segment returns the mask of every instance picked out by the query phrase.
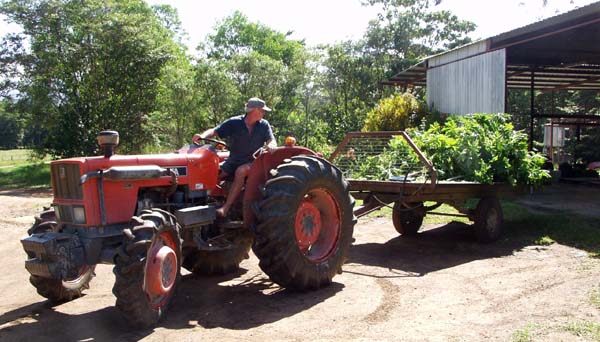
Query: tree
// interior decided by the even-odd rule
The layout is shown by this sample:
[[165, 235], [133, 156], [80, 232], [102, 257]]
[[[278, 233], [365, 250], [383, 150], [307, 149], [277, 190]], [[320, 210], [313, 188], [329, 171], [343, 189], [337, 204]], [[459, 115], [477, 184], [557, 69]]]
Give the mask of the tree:
[[158, 91], [156, 99], [156, 110], [150, 114], [145, 130], [150, 132], [154, 140], [149, 146], [156, 148], [160, 151], [177, 149], [190, 141], [192, 136], [196, 131], [190, 123], [198, 121], [202, 118], [199, 108], [198, 90], [195, 84], [195, 72], [188, 57], [181, 50], [176, 58], [163, 67], [161, 76], [158, 82]]
[[0, 149], [13, 149], [20, 146], [22, 138], [22, 125], [18, 116], [11, 108], [11, 103], [7, 99], [0, 101]]
[[377, 20], [371, 21], [364, 38], [366, 52], [372, 56], [376, 65], [386, 70], [384, 77], [388, 78], [400, 71], [416, 63], [423, 58], [470, 42], [468, 35], [477, 26], [472, 22], [460, 20], [455, 15], [448, 11], [434, 11], [435, 6], [441, 3], [441, 0], [367, 0], [364, 4], [375, 5], [381, 5], [383, 10], [379, 15]]
[[302, 112], [304, 108], [305, 91], [310, 80], [312, 57], [305, 47], [303, 42], [289, 39], [289, 33], [284, 34], [271, 29], [261, 24], [250, 22], [241, 12], [237, 12], [224, 19], [215, 29], [215, 33], [208, 36], [206, 42], [199, 47], [204, 57], [198, 63], [197, 83], [204, 93], [203, 100], [204, 107], [212, 121], [219, 121], [240, 111], [248, 98], [256, 96], [263, 98], [275, 110], [266, 117], [277, 131], [285, 133], [293, 128], [288, 115], [293, 112]]
[[329, 138], [335, 143], [339, 142], [347, 131], [359, 130], [363, 127], [367, 112], [376, 106], [380, 99], [394, 92], [393, 88], [383, 88], [382, 83], [398, 72], [416, 63], [424, 57], [470, 41], [467, 34], [475, 28], [474, 24], [460, 20], [449, 12], [432, 10], [440, 1], [416, 0], [365, 0], [364, 5], [382, 5], [382, 11], [375, 20], [371, 21], [363, 39], [356, 42], [344, 42], [323, 48], [324, 64], [326, 72], [322, 80], [323, 91], [328, 100], [326, 120], [331, 128]]
[[164, 26], [165, 12], [162, 6], [161, 17], [142, 0], [34, 1], [9, 0], [0, 3], [0, 12], [23, 28], [23, 33], [3, 39], [3, 47], [11, 44], [20, 48], [2, 49], [2, 59], [11, 62], [23, 71], [17, 87], [21, 104], [28, 104], [29, 122], [43, 125], [49, 131], [40, 148], [56, 156], [73, 156], [91, 154], [97, 150], [95, 139], [98, 130], [115, 129], [119, 131], [122, 143], [121, 152], [139, 152], [143, 144], [150, 140], [150, 134], [145, 129], [149, 114], [156, 109], [156, 100], [159, 90], [159, 80], [164, 66], [173, 59], [177, 46], [173, 41], [174, 33]]
[[325, 59], [323, 63], [326, 71], [318, 81], [319, 86], [327, 100], [324, 119], [330, 127], [329, 138], [333, 143], [340, 142], [347, 132], [357, 131], [362, 128], [366, 114], [377, 102], [381, 95], [382, 88], [377, 82], [379, 70], [375, 70], [371, 59], [363, 54], [363, 42], [356, 43], [348, 41], [331, 46], [324, 47]]

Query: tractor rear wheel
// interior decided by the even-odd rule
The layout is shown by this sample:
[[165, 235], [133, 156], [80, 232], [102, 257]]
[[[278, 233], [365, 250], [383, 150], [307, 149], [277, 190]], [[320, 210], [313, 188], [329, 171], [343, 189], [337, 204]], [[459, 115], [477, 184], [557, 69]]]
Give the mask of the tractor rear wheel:
[[182, 266], [189, 271], [195, 274], [202, 275], [222, 275], [234, 272], [239, 269], [239, 264], [244, 260], [249, 258], [249, 253], [253, 240], [251, 233], [246, 230], [235, 233], [232, 237], [227, 239], [230, 244], [227, 248], [220, 249], [212, 251], [198, 249], [194, 247], [185, 247], [183, 250], [184, 257]]
[[115, 262], [114, 272], [116, 279], [113, 289], [113, 293], [116, 297], [116, 307], [130, 324], [135, 327], [142, 328], [154, 325], [165, 315], [167, 308], [173, 297], [180, 278], [181, 242], [179, 234], [179, 225], [171, 214], [162, 210], [155, 209], [143, 211], [141, 216], [132, 218], [133, 228], [124, 229], [125, 241], [119, 249]]
[[326, 160], [313, 156], [296, 156], [280, 165], [272, 172], [273, 177], [265, 183], [264, 197], [259, 206], [253, 249], [260, 261], [259, 267], [275, 282], [284, 287], [299, 290], [313, 290], [329, 285], [336, 274], [341, 273], [341, 269], [352, 241], [353, 228], [356, 221], [353, 212], [354, 199], [349, 195], [348, 183], [344, 180], [340, 171]]
[[[94, 276], [95, 265], [86, 265], [80, 268], [78, 275], [71, 279], [63, 280], [46, 278], [33, 275], [30, 276], [30, 282], [36, 289], [38, 294], [46, 298], [54, 304], [67, 302], [73, 300], [82, 296], [84, 290], [89, 289], [89, 284]], [[57, 231], [57, 224], [54, 209], [50, 209], [43, 212], [35, 218], [35, 222], [28, 231], [29, 235], [46, 232]]]
[[424, 217], [423, 203], [421, 202], [408, 203], [406, 204], [398, 201], [394, 203], [392, 217], [394, 226], [397, 232], [402, 236], [412, 236], [416, 235], [422, 225]]

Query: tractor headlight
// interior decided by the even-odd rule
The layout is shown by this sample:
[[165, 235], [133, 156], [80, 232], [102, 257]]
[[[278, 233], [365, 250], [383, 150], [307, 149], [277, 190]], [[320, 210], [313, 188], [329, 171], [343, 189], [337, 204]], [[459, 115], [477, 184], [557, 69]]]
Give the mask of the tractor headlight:
[[53, 206], [55, 210], [55, 216], [56, 220], [60, 222], [61, 221], [61, 217], [60, 208], [57, 206], [53, 205]]
[[85, 224], [86, 222], [85, 211], [84, 207], [74, 206], [73, 209], [73, 220], [75, 224]]

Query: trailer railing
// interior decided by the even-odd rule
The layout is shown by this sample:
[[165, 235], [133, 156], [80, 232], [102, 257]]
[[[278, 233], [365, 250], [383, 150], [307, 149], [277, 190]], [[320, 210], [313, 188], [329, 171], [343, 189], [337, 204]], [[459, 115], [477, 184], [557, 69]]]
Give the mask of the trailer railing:
[[[381, 180], [407, 182], [424, 181], [435, 187], [437, 180], [437, 173], [432, 163], [428, 160], [414, 143], [405, 131], [382, 131], [380, 132], [349, 132], [329, 158], [329, 161], [338, 167], [347, 179], [361, 179], [368, 180], [369, 175], [363, 173], [369, 169], [378, 169], [378, 173], [383, 175], [387, 172], [387, 179], [378, 179]], [[410, 149], [394, 149], [391, 142], [398, 137], [402, 138]], [[376, 157], [391, 150], [390, 157], [384, 160]], [[375, 165], [378, 163], [384, 163], [384, 165]]]

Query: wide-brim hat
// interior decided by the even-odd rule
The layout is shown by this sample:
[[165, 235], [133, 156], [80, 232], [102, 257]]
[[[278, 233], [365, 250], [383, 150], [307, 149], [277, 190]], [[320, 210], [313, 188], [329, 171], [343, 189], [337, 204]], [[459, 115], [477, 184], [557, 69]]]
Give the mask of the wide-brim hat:
[[245, 112], [249, 112], [256, 108], [260, 108], [264, 110], [269, 112], [273, 110], [266, 105], [265, 101], [259, 98], [253, 97], [255, 98], [250, 98], [247, 102], [245, 106]]

